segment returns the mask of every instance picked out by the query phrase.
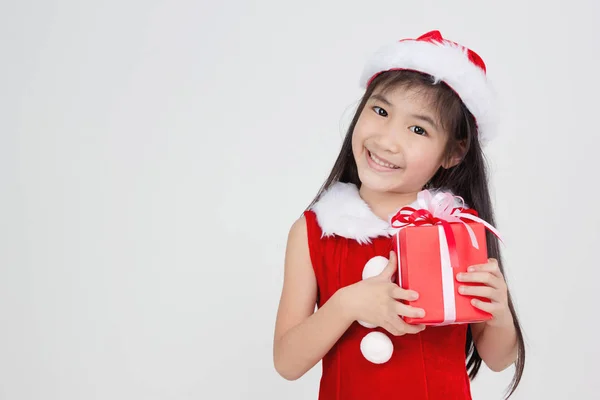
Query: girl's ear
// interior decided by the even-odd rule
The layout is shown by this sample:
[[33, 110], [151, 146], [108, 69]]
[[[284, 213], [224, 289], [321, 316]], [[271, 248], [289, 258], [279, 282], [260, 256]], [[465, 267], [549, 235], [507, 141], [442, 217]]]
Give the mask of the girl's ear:
[[443, 169], [449, 169], [459, 164], [463, 159], [465, 155], [466, 151], [466, 141], [462, 140], [457, 144], [453, 150], [452, 154], [446, 159], [442, 165]]

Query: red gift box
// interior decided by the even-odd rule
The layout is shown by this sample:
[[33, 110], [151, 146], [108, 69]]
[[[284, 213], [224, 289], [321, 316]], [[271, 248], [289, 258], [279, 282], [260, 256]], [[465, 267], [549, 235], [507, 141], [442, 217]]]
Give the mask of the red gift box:
[[[394, 249], [398, 257], [398, 282], [401, 287], [419, 292], [419, 298], [415, 301], [402, 301], [412, 306], [424, 309], [426, 314], [424, 318], [404, 317], [405, 322], [413, 324], [439, 325], [446, 323], [463, 323], [483, 321], [490, 319], [492, 315], [474, 307], [470, 302], [475, 296], [469, 296], [458, 293], [458, 285], [482, 285], [477, 283], [457, 282], [456, 275], [461, 272], [467, 272], [467, 268], [472, 265], [488, 263], [485, 235], [485, 227], [477, 223], [467, 223], [474, 231], [480, 248], [473, 248], [468, 232], [462, 224], [455, 223], [450, 224], [456, 243], [456, 251], [458, 258], [458, 266], [453, 266], [441, 261], [440, 244], [444, 247], [444, 242], [440, 243], [440, 233], [444, 235], [443, 226], [430, 226], [408, 227], [399, 231], [394, 237]], [[484, 302], [489, 300], [480, 297]], [[445, 280], [446, 288], [442, 287]]]
[[491, 319], [492, 315], [475, 307], [470, 302], [474, 298], [489, 302], [489, 299], [460, 294], [457, 288], [462, 285], [483, 285], [479, 283], [460, 282], [455, 278], [459, 272], [466, 272], [469, 266], [487, 263], [486, 229], [490, 229], [495, 235], [500, 237], [495, 228], [479, 218], [474, 210], [450, 207], [455, 203], [455, 197], [448, 193], [440, 193], [433, 197], [429, 192], [425, 191], [419, 194], [420, 209], [405, 207], [393, 218], [392, 225], [400, 229], [393, 235], [393, 246], [398, 258], [398, 283], [402, 288], [413, 290], [419, 293], [419, 298], [414, 301], [402, 301], [406, 304], [424, 309], [426, 315], [422, 318], [404, 317], [405, 322], [413, 324], [440, 325], [459, 323], [481, 322]]

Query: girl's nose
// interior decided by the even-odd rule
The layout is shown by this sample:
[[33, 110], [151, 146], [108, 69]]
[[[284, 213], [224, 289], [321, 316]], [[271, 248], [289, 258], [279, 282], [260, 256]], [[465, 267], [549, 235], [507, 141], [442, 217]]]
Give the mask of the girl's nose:
[[380, 150], [390, 153], [395, 154], [400, 153], [402, 149], [401, 150], [400, 136], [394, 127], [393, 128], [390, 124], [384, 127], [383, 127], [378, 137], [377, 145], [378, 143]]

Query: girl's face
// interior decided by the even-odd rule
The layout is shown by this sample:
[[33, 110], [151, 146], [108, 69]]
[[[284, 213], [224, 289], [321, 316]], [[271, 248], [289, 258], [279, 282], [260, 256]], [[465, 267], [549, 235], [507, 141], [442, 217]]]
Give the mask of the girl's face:
[[443, 157], [448, 135], [443, 130], [426, 96], [413, 89], [399, 87], [388, 91], [384, 94], [378, 89], [371, 95], [359, 117], [352, 138], [352, 148], [361, 184], [372, 191], [406, 193], [418, 192], [443, 164]]

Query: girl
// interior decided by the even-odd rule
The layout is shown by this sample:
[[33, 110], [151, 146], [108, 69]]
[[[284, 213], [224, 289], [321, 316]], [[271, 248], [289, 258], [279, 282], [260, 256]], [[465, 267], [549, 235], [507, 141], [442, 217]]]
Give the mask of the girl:
[[[483, 60], [473, 51], [442, 37], [439, 31], [431, 31], [415, 39], [405, 39], [382, 48], [367, 64], [361, 79], [366, 90], [350, 126], [332, 171], [312, 203], [290, 229], [285, 259], [284, 281], [274, 334], [274, 365], [280, 375], [289, 380], [298, 379], [322, 359], [324, 365], [318, 399], [402, 399], [421, 400], [471, 399], [470, 380], [476, 376], [483, 361], [492, 371], [500, 371], [515, 363], [517, 368], [508, 395], [513, 393], [522, 376], [525, 358], [523, 336], [504, 278], [497, 238], [487, 232], [488, 263], [472, 266], [467, 273], [456, 276], [457, 282], [480, 283], [459, 288], [460, 294], [473, 297], [472, 304], [492, 315], [487, 322], [438, 326], [410, 325], [401, 317], [422, 317], [425, 311], [400, 302], [415, 299], [420, 293], [403, 289], [392, 281], [398, 265], [391, 244], [391, 218], [401, 207], [414, 203], [420, 190], [447, 191], [459, 196], [485, 220], [493, 225], [494, 221], [482, 148], [493, 132], [492, 97]], [[489, 302], [477, 301], [474, 296], [488, 298]]]

